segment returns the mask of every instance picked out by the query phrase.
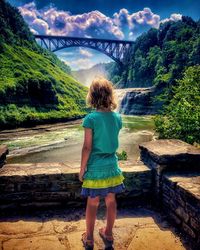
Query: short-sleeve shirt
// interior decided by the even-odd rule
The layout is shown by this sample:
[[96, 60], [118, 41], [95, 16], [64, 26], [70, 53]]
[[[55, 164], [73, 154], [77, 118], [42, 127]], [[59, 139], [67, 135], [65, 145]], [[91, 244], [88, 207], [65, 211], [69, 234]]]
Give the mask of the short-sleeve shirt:
[[84, 117], [82, 124], [83, 127], [92, 129], [93, 136], [92, 143], [92, 150], [89, 157], [87, 164], [87, 168], [95, 170], [101, 170], [105, 169], [109, 166], [118, 167], [118, 159], [116, 153], [116, 151], [119, 145], [118, 138], [119, 132], [122, 127], [122, 120], [121, 115], [117, 112], [112, 111], [110, 112], [105, 112], [95, 111], [88, 114]]

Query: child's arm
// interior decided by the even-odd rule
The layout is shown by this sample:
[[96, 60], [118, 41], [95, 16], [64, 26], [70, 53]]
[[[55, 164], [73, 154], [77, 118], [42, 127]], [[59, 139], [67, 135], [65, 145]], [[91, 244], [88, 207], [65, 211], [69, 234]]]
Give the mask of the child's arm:
[[85, 172], [90, 153], [92, 149], [92, 129], [90, 128], [85, 128], [84, 143], [83, 143], [81, 159], [81, 164], [79, 176], [79, 180], [82, 182], [83, 180], [83, 176]]

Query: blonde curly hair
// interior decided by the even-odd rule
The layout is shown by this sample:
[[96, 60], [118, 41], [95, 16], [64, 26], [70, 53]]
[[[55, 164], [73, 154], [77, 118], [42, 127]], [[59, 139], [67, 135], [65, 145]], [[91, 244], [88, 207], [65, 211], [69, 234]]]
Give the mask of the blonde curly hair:
[[100, 109], [109, 109], [113, 110], [116, 109], [117, 105], [114, 94], [114, 88], [112, 82], [111, 82], [106, 79], [102, 77], [98, 77], [93, 80], [88, 92], [86, 100], [87, 105], [93, 108]]

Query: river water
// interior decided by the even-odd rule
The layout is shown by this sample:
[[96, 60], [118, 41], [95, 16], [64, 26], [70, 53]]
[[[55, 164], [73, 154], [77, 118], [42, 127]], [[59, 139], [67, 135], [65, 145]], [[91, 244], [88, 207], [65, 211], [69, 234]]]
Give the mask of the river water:
[[[3, 141], [0, 142], [8, 145], [10, 151], [7, 159], [7, 163], [28, 163], [32, 162], [36, 163], [41, 162], [67, 162], [75, 165], [80, 163], [81, 155], [81, 150], [83, 142], [83, 129], [81, 125], [81, 119], [78, 124], [63, 124], [66, 126], [60, 126], [52, 125], [51, 129], [37, 129], [37, 133], [33, 132], [29, 133], [20, 131], [11, 136]], [[138, 160], [139, 156], [139, 151], [138, 144], [144, 142], [152, 140], [155, 134], [154, 129], [153, 116], [130, 116], [122, 115], [123, 125], [119, 135], [119, 145], [118, 152], [125, 150], [128, 155], [128, 160], [134, 162]]]

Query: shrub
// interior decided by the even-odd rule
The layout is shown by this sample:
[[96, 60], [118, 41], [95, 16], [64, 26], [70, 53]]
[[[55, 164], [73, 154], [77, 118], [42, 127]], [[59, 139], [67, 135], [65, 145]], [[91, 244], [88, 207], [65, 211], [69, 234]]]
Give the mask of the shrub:
[[121, 153], [117, 152], [116, 153], [119, 161], [120, 160], [127, 160], [127, 152], [123, 150]]
[[196, 143], [200, 143], [200, 90], [200, 65], [187, 68], [182, 79], [178, 81], [177, 86], [173, 88], [173, 93], [174, 95], [170, 102], [168, 106], [165, 107], [162, 115], [157, 115], [155, 118], [155, 122], [156, 130], [159, 134], [159, 138], [177, 138], [192, 144], [196, 142]]

